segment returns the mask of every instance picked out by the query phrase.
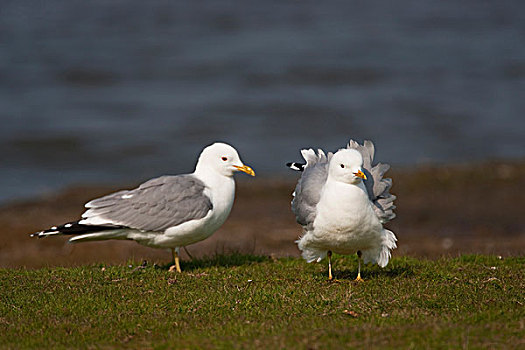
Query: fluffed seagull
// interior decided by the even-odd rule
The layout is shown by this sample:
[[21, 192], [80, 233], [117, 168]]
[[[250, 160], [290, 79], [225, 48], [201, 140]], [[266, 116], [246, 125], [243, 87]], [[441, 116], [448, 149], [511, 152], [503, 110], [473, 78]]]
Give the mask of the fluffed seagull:
[[235, 189], [234, 172], [241, 171], [255, 177], [254, 171], [248, 166], [243, 164], [235, 148], [223, 143], [215, 143], [203, 149], [200, 155], [194, 173], [172, 176], [163, 176], [152, 179], [131, 190], [123, 190], [91, 201], [85, 204], [86, 210], [79, 221], [71, 222], [32, 234], [33, 237], [45, 237], [55, 235], [76, 235], [68, 241], [72, 243], [116, 239], [133, 240], [143, 245], [155, 248], [168, 248], [172, 251], [174, 264], [169, 270], [181, 272], [178, 254], [180, 248], [205, 239], [210, 236], [224, 223], [230, 212], [234, 201]]
[[351, 140], [346, 148], [338, 150], [335, 154], [331, 153], [325, 154], [322, 150], [302, 149], [301, 153], [306, 163], [288, 163], [287, 166], [302, 173], [293, 194], [292, 209], [298, 223], [303, 226], [303, 234], [297, 242], [304, 258], [307, 262], [320, 261], [328, 255], [329, 261], [329, 279], [332, 280], [331, 261], [332, 252], [339, 254], [357, 254], [359, 263], [357, 281], [362, 281], [360, 270], [362, 257], [365, 263], [376, 263], [383, 268], [387, 265], [391, 256], [391, 250], [395, 248], [397, 239], [393, 232], [384, 228], [383, 224], [395, 218], [393, 201], [397, 198], [389, 192], [393, 180], [382, 177], [391, 166], [380, 163], [372, 167], [375, 149], [372, 141], [365, 141], [363, 145]]

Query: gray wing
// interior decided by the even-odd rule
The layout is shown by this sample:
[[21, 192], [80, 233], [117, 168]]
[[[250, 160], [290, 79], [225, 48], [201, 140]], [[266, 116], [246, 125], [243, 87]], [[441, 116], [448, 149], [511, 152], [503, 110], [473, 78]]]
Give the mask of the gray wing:
[[297, 222], [308, 229], [310, 228], [314, 221], [316, 216], [316, 207], [320, 199], [322, 189], [326, 181], [328, 174], [328, 164], [332, 154], [325, 155], [322, 150], [319, 150], [317, 155], [313, 149], [300, 151], [307, 163], [297, 184], [294, 193], [294, 197], [291, 204], [293, 213], [295, 214]]
[[82, 216], [81, 224], [106, 225], [125, 226], [131, 228], [146, 231], [154, 231], [161, 232], [169, 228], [191, 220], [203, 218], [213, 207], [210, 198], [204, 194], [205, 184], [192, 175], [179, 175], [177, 176], [164, 176], [150, 180], [142, 184], [137, 189], [120, 191], [91, 201], [85, 205], [88, 209]]
[[393, 201], [397, 198], [389, 192], [392, 185], [392, 179], [388, 178], [383, 178], [384, 174], [390, 169], [390, 165], [379, 163], [372, 167], [375, 150], [374, 144], [370, 141], [366, 139], [362, 145], [351, 139], [347, 147], [347, 148], [359, 150], [363, 158], [363, 166], [365, 174], [367, 178], [364, 182], [370, 199], [374, 205], [374, 209], [381, 222], [384, 223], [393, 219], [397, 215], [392, 211], [396, 208]]

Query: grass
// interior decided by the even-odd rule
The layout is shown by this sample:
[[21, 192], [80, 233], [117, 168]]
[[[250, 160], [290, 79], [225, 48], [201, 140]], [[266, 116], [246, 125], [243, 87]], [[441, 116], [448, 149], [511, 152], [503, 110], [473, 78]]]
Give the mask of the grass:
[[183, 263], [183, 274], [169, 273], [167, 267], [145, 266], [94, 266], [71, 268], [50, 268], [37, 270], [15, 269], [0, 269], [0, 348], [151, 348], [160, 349], [185, 348], [358, 348], [525, 348], [525, 258], [521, 257], [464, 256], [433, 261], [410, 258], [396, 258], [384, 269], [366, 266], [363, 271], [364, 283], [354, 282], [357, 264], [356, 258], [336, 256], [334, 260], [336, 282], [326, 281], [326, 264], [307, 264], [300, 259], [290, 258], [276, 260], [264, 257], [234, 254]]

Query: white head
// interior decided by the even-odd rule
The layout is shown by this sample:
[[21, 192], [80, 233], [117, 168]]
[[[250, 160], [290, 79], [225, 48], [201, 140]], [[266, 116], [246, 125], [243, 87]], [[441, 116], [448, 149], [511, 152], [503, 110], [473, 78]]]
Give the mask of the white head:
[[250, 167], [243, 164], [235, 148], [225, 143], [215, 143], [205, 148], [204, 148], [199, 157], [196, 167], [196, 172], [204, 172], [215, 171], [222, 175], [231, 177], [237, 171], [242, 171], [252, 176], [256, 176], [254, 172]]
[[332, 156], [329, 166], [329, 176], [334, 180], [350, 184], [356, 184], [365, 179], [367, 179], [362, 169], [363, 160], [361, 153], [354, 149], [341, 149]]

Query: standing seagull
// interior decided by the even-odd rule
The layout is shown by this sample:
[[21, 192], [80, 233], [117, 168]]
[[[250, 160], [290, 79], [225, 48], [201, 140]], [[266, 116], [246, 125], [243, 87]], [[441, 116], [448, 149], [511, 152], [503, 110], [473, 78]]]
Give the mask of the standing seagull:
[[372, 168], [372, 163], [375, 151], [372, 141], [365, 141], [363, 145], [351, 140], [345, 149], [327, 155], [320, 149], [317, 154], [311, 149], [300, 150], [307, 164], [290, 163], [286, 164], [292, 169], [303, 172], [293, 193], [292, 210], [296, 216], [297, 222], [303, 226], [303, 234], [297, 242], [303, 257], [308, 262], [319, 261], [328, 255], [329, 261], [329, 279], [332, 280], [331, 261], [332, 252], [340, 254], [358, 254], [359, 262], [357, 281], [363, 281], [360, 274], [361, 256], [365, 263], [371, 262], [383, 267], [387, 265], [391, 255], [391, 250], [395, 248], [397, 239], [393, 232], [383, 228], [383, 224], [393, 219], [395, 215], [393, 211], [395, 196], [389, 193], [392, 183], [391, 179], [384, 179], [383, 175], [391, 166], [379, 163]]
[[180, 248], [205, 239], [210, 236], [224, 223], [232, 208], [235, 192], [234, 172], [239, 171], [255, 176], [254, 170], [242, 163], [236, 150], [232, 146], [222, 143], [215, 143], [203, 149], [200, 155], [194, 173], [172, 176], [163, 176], [149, 180], [133, 190], [123, 190], [91, 201], [85, 204], [86, 210], [79, 221], [71, 222], [32, 234], [31, 237], [45, 237], [53, 235], [76, 235], [68, 241], [72, 243], [113, 239], [122, 239], [133, 240], [143, 245], [156, 248], [168, 248], [172, 250], [174, 264], [169, 270], [181, 272], [178, 254]]

